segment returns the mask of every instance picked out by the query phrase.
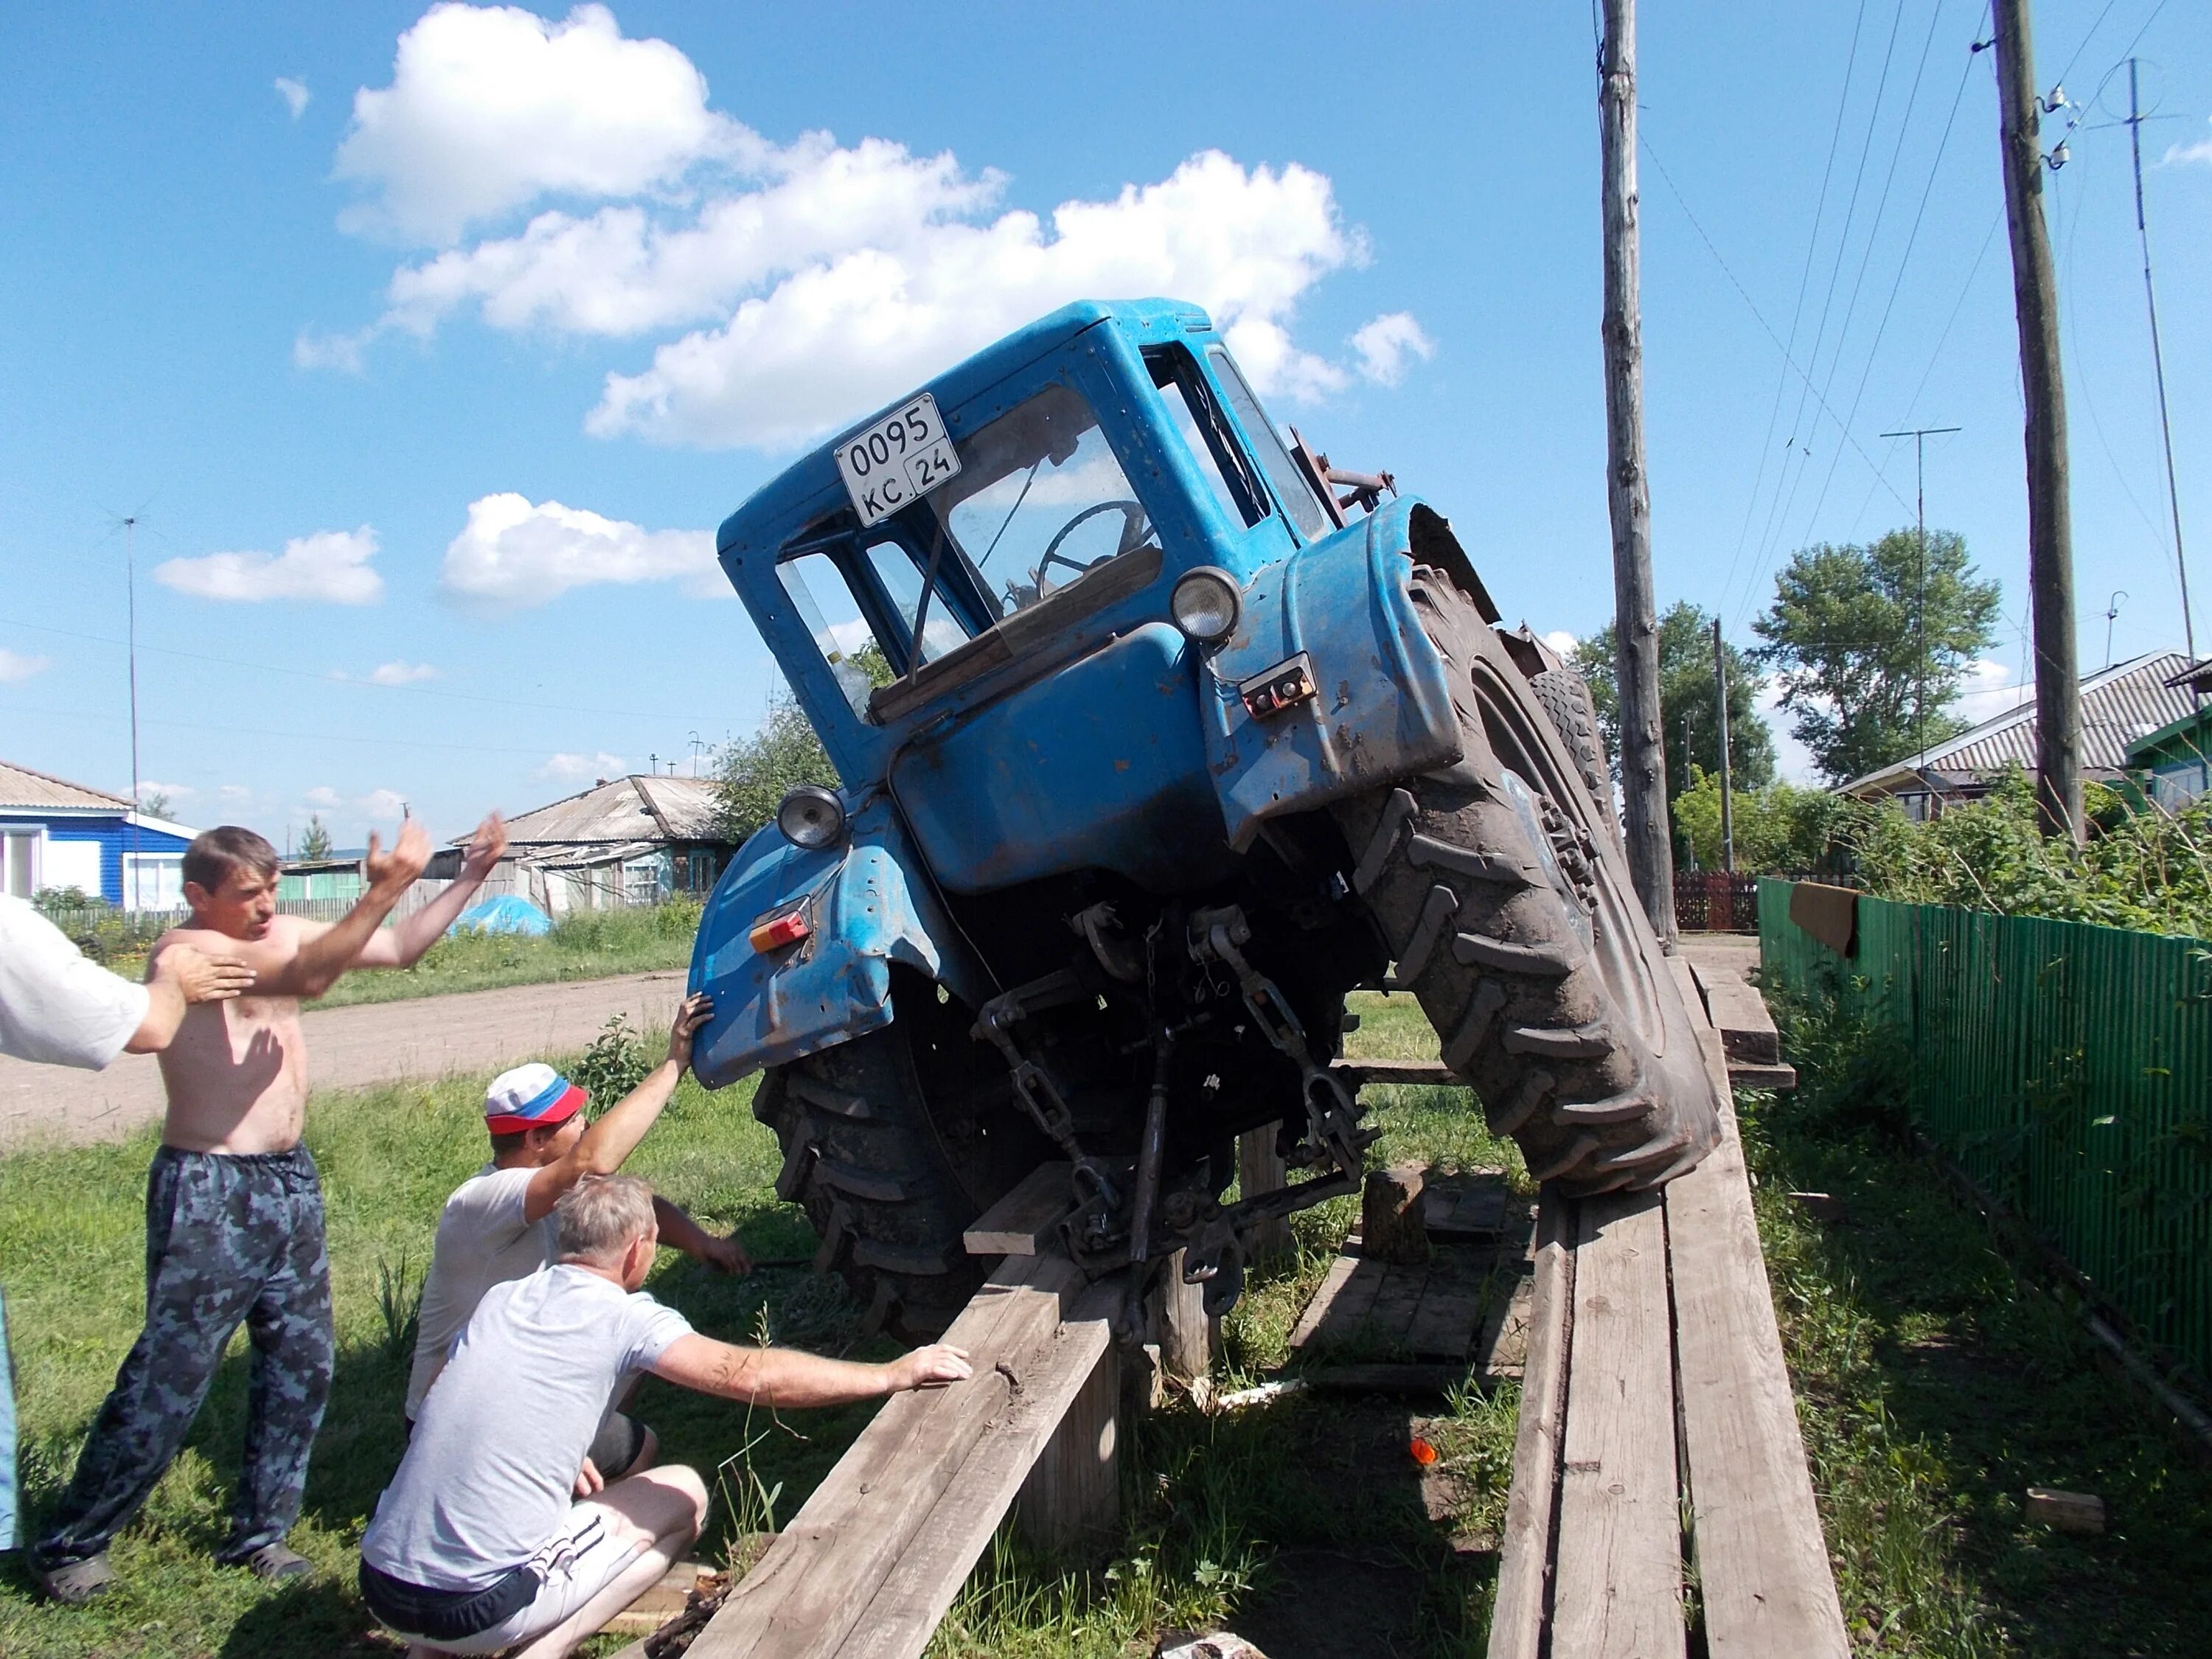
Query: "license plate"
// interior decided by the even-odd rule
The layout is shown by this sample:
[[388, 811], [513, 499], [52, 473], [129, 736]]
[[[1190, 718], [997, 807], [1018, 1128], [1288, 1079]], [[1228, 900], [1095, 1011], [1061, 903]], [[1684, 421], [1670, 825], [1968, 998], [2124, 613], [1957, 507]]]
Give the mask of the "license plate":
[[877, 524], [957, 474], [962, 464], [939, 416], [933, 395], [924, 392], [837, 447], [836, 460], [864, 528]]

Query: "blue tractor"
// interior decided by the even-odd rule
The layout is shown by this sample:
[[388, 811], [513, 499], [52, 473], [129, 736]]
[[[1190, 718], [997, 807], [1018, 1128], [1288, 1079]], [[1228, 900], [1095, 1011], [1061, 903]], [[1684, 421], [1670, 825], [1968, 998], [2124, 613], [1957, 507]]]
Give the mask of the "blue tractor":
[[[942, 1328], [979, 1280], [963, 1230], [1043, 1164], [1065, 1170], [1066, 1247], [1092, 1272], [1182, 1260], [1214, 1312], [1236, 1298], [1254, 1225], [1358, 1187], [1371, 1129], [1338, 1060], [1353, 989], [1413, 994], [1495, 1129], [1518, 1139], [1532, 1174], [1574, 1194], [1654, 1187], [1696, 1163], [1718, 1133], [1693, 1029], [1629, 882], [1587, 688], [1527, 629], [1508, 631], [1448, 520], [1382, 478], [1344, 475], [1271, 422], [1206, 313], [1186, 303], [1073, 304], [995, 343], [793, 465], [721, 525], [718, 554], [844, 782], [794, 787], [724, 873], [700, 927], [690, 982], [716, 999], [694, 1064], [710, 1088], [764, 1071], [755, 1108], [785, 1150], [778, 1193], [804, 1204], [833, 1263], [888, 1328], [914, 1336]], [[1228, 1203], [1237, 1136], [1272, 1125], [1293, 1180], [1279, 1190]]]

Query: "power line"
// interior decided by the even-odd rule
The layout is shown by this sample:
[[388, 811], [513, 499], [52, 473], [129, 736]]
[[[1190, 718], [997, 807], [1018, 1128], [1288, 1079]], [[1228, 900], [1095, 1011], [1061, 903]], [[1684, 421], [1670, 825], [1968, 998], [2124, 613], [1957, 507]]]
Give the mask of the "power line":
[[[1969, 52], [1901, 254], [1895, 276], [1864, 360], [1846, 421], [1855, 420], [1905, 276], [1911, 269], [1912, 252], [1948, 148], [1948, 143], [1972, 73], [1975, 54]], [[1828, 494], [1842, 455], [1839, 447], [1832, 459], [1806, 531], [1808, 538]], [[1890, 172], [1893, 178], [1903, 149], [1907, 126], [1901, 124]], [[1923, 46], [1923, 71], [1934, 40], [1935, 23], [1932, 18], [1929, 36]], [[1916, 100], [1920, 76], [1917, 73], [1905, 120], [1908, 125], [1912, 104]], [[1870, 231], [1868, 251], [1870, 260], [1874, 235]], [[1863, 279], [1868, 261], [1863, 259], [1860, 275]], [[1887, 179], [1884, 186], [1885, 204], [1890, 184]], [[1848, 332], [1850, 313], [1848, 310], [1844, 327]], [[1877, 231], [1881, 216], [1878, 209], [1875, 225]], [[1856, 305], [1856, 288], [1855, 283], [1852, 310]]]
[[1778, 374], [1752, 492], [1747, 499], [1746, 511], [1729, 570], [1721, 589], [1720, 607], [1724, 611], [1747, 537], [1749, 526], [1764, 488], [1767, 461], [1791, 367], [1790, 354], [1794, 351], [1819, 237], [1854, 73], [1857, 48], [1865, 14], [1866, 0], [1859, 1], [1836, 114], [1793, 309], [1788, 343], [1783, 346], [1784, 365]]
[[2145, 213], [2140, 149], [2141, 115], [2138, 105], [2136, 59], [2129, 58], [2130, 127], [2134, 178], [2135, 204], [2143, 259], [2143, 273], [2172, 526], [2175, 559], [2179, 577], [2185, 635], [2192, 661], [2197, 660], [2167, 404], [2167, 398]]

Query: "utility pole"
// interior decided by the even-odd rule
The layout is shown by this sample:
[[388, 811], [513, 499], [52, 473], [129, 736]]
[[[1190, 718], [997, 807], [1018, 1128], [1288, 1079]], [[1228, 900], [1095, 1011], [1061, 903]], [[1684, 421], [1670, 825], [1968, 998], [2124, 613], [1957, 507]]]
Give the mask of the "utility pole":
[[1927, 599], [1927, 556], [1924, 504], [1924, 436], [1955, 433], [1963, 428], [1955, 426], [1939, 428], [1920, 428], [1881, 434], [1884, 438], [1913, 437], [1916, 443], [1916, 514], [1918, 572], [1916, 626], [1918, 643], [1916, 699], [1916, 765], [1924, 764], [1926, 698], [1929, 657], [1925, 616]]
[[2197, 661], [2172, 450], [2162, 356], [2145, 213], [2140, 143], [2141, 114], [2138, 103], [2137, 59], [2129, 59], [2130, 107], [2129, 121], [2133, 162], [2136, 204], [2162, 434], [2169, 489], [2169, 501], [2188, 654], [2192, 663]]
[[2113, 629], [2121, 605], [2129, 596], [2124, 590], [2114, 590], [2108, 601], [2107, 617], [2107, 634], [2105, 667], [2110, 668], [2112, 659], [2112, 638]]
[[2082, 834], [2080, 767], [2081, 727], [2077, 671], [2064, 398], [2059, 348], [2056, 282], [2043, 207], [2044, 171], [2027, 0], [1993, 0], [2002, 169], [2012, 258], [2023, 391], [2029, 526], [2029, 564], [2038, 726], [2038, 800], [2043, 831], [2081, 842]]
[[1656, 933], [1671, 952], [1676, 939], [1659, 684], [1659, 655], [1642, 404], [1634, 0], [1604, 0], [1604, 35], [1599, 55], [1603, 236], [1603, 341], [1608, 441], [1607, 483], [1616, 599], [1616, 673], [1620, 726], [1620, 763], [1627, 856], [1635, 885]]
[[131, 775], [131, 811], [125, 819], [120, 876], [125, 909], [132, 910], [138, 908], [136, 872], [130, 855], [136, 851], [139, 840], [134, 818], [140, 807], [141, 789], [135, 651], [135, 528], [138, 517], [134, 514], [122, 520], [126, 532], [126, 630]]
[[1714, 617], [1711, 626], [1715, 664], [1721, 801], [1722, 868], [1731, 875], [1735, 868], [1733, 830], [1730, 744], [1726, 660], [1720, 618]]

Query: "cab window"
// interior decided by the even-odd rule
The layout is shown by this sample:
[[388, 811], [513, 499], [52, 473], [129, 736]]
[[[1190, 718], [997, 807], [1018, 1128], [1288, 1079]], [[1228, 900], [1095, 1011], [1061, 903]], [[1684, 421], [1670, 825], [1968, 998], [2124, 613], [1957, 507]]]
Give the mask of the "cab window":
[[1033, 605], [1122, 556], [1158, 542], [1152, 523], [1087, 401], [1072, 387], [1055, 384], [957, 441], [963, 471], [926, 498], [935, 520], [975, 576], [998, 620]]
[[1334, 526], [1312, 484], [1291, 457], [1227, 351], [1218, 345], [1208, 347], [1208, 356], [1224, 397], [1252, 446], [1280, 504], [1305, 539], [1313, 541], [1330, 532]]
[[1170, 418], [1226, 518], [1250, 528], [1271, 512], [1265, 491], [1224, 416], [1200, 369], [1187, 348], [1179, 345], [1146, 349], [1143, 356]]

